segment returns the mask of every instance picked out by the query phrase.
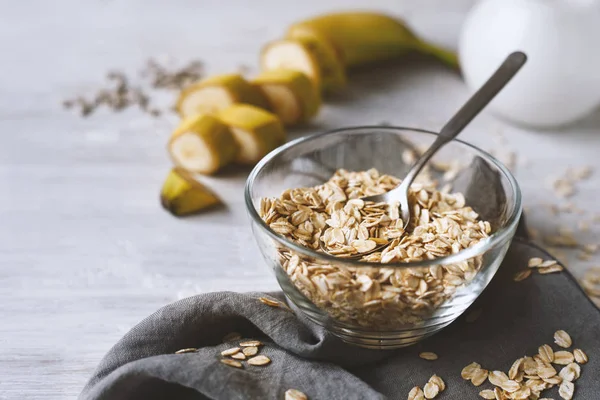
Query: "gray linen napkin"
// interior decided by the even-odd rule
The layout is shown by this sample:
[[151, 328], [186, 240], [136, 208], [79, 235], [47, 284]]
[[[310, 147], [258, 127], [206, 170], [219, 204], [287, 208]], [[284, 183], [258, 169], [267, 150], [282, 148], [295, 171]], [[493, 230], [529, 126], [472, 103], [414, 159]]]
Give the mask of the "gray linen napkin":
[[[80, 396], [80, 400], [166, 399], [283, 399], [286, 389], [294, 388], [306, 393], [311, 400], [384, 399], [405, 399], [412, 386], [423, 386], [434, 373], [441, 376], [448, 386], [438, 399], [476, 399], [480, 390], [491, 387], [486, 381], [479, 389], [460, 377], [461, 369], [475, 360], [487, 369], [508, 371], [513, 361], [525, 355], [534, 355], [542, 344], [552, 344], [555, 330], [564, 329], [572, 336], [574, 348], [581, 348], [589, 355], [589, 362], [582, 366], [582, 374], [575, 384], [575, 399], [600, 399], [600, 312], [588, 299], [568, 272], [545, 275], [534, 274], [523, 282], [514, 282], [512, 278], [515, 272], [524, 268], [530, 257], [552, 258], [547, 253], [522, 239], [515, 239], [495, 278], [470, 310], [482, 309], [481, 315], [475, 322], [467, 322], [464, 316], [436, 335], [414, 346], [394, 351], [374, 351], [346, 345], [320, 327], [289, 311], [268, 306], [257, 300], [261, 295], [283, 299], [282, 293], [209, 293], [185, 299], [164, 307], [137, 325], [108, 352]], [[247, 366], [241, 370], [219, 363], [219, 353], [233, 344], [222, 344], [223, 336], [233, 331], [241, 332], [245, 338], [256, 338], [266, 343], [260, 352], [271, 358], [272, 364], [261, 367]], [[427, 361], [417, 357], [420, 351], [432, 351], [440, 355], [437, 361]], [[175, 351], [189, 347], [199, 348], [199, 352], [175, 355]], [[544, 392], [545, 397], [558, 399], [558, 388]]]

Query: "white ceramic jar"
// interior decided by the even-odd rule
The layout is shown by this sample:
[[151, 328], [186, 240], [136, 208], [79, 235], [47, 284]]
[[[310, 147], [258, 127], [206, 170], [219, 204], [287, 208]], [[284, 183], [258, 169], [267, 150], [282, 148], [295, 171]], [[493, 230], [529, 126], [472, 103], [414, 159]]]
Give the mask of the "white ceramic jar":
[[524, 51], [528, 56], [528, 62], [517, 75], [490, 105], [491, 109], [501, 116], [521, 124], [544, 127], [563, 125], [583, 117], [600, 105], [600, 0], [482, 0], [469, 12], [460, 35], [459, 54], [462, 71], [468, 86], [474, 90], [481, 86], [508, 54], [516, 50]]

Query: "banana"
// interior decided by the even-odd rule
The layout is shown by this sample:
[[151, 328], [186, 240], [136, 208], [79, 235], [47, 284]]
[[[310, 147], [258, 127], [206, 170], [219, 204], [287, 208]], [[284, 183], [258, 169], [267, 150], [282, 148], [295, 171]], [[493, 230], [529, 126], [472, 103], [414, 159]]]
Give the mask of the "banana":
[[206, 114], [197, 114], [182, 121], [180, 125], [173, 133], [168, 144], [168, 150], [175, 164], [189, 171], [207, 174], [211, 174], [233, 161], [239, 150], [237, 143], [228, 127], [216, 118]]
[[277, 69], [289, 69], [301, 71], [309, 77], [320, 91], [329, 93], [338, 91], [346, 85], [346, 74], [343, 66], [339, 61], [334, 50], [327, 42], [315, 37], [304, 36], [290, 39], [277, 40], [266, 45], [261, 54], [261, 61], [262, 69], [266, 71]]
[[299, 22], [291, 26], [286, 34], [288, 38], [299, 38], [310, 37], [323, 41], [328, 41], [335, 50], [338, 57], [345, 66], [350, 68], [366, 64], [397, 58], [412, 50], [432, 55], [452, 67], [458, 68], [458, 60], [456, 54], [419, 39], [402, 21], [382, 14], [362, 12], [348, 12], [329, 14]]
[[162, 206], [173, 215], [178, 216], [188, 215], [221, 203], [218, 197], [202, 184], [194, 179], [188, 172], [181, 168], [173, 168], [170, 172], [162, 188], [160, 197]]
[[292, 125], [306, 121], [317, 114], [321, 104], [320, 94], [315, 88], [307, 76], [303, 72], [287, 69], [276, 69], [263, 72], [251, 81], [252, 84], [260, 89], [268, 100], [273, 111], [285, 125]]
[[268, 108], [269, 104], [267, 100], [260, 91], [244, 79], [241, 75], [235, 74], [224, 74], [207, 78], [189, 86], [182, 91], [177, 101], [176, 108], [182, 118], [188, 117], [195, 114], [202, 113], [217, 113], [235, 103], [245, 103], [255, 105], [262, 108]]
[[286, 139], [285, 131], [279, 119], [274, 114], [253, 106], [244, 104], [235, 104], [219, 113], [218, 117], [228, 126], [239, 146], [240, 150], [235, 161], [241, 164], [253, 165], [269, 152], [284, 143]]

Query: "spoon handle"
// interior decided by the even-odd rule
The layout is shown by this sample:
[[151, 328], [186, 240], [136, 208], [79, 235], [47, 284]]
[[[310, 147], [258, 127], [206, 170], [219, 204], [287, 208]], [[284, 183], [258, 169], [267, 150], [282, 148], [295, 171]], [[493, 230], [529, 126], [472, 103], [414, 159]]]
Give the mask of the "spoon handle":
[[457, 136], [504, 87], [514, 76], [526, 62], [527, 56], [522, 52], [512, 52], [505, 60], [489, 79], [484, 84], [443, 127], [434, 143], [423, 153], [412, 167], [403, 181], [401, 187], [406, 191], [421, 170], [435, 153], [445, 144]]
[[505, 86], [521, 68], [525, 63], [527, 59], [526, 55], [522, 52], [512, 52], [488, 80], [484, 84], [442, 128], [439, 136], [445, 138], [445, 143], [458, 135], [481, 111]]

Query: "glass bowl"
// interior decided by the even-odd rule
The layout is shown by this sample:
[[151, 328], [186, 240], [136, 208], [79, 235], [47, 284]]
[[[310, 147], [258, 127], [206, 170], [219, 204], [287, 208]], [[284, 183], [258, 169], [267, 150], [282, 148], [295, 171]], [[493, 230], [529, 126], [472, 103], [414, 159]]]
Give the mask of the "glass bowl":
[[[401, 178], [405, 176], [419, 149], [433, 142], [437, 133], [412, 128], [369, 126], [340, 129], [295, 140], [275, 150], [262, 159], [249, 176], [245, 190], [245, 200], [251, 219], [252, 229], [262, 254], [272, 269], [286, 297], [293, 307], [346, 342], [369, 348], [390, 349], [408, 346], [439, 331], [460, 316], [480, 295], [499, 268], [516, 230], [521, 211], [521, 194], [515, 179], [507, 168], [486, 152], [460, 140], [451, 141], [432, 159], [424, 172], [441, 185], [452, 185], [452, 192], [463, 192], [467, 204], [492, 225], [490, 235], [473, 246], [444, 257], [414, 262], [384, 264], [340, 258], [302, 246], [276, 233], [260, 217], [261, 198], [279, 197], [285, 189], [322, 185], [340, 168], [352, 171], [362, 171], [374, 168], [380, 172]], [[358, 273], [370, 275], [377, 288], [364, 291], [355, 279]], [[421, 280], [429, 283], [433, 275], [439, 278], [435, 291], [420, 288]], [[334, 277], [347, 279], [342, 290], [335, 283]], [[320, 273], [318, 279], [309, 273]], [[392, 291], [381, 294], [381, 288]]]

